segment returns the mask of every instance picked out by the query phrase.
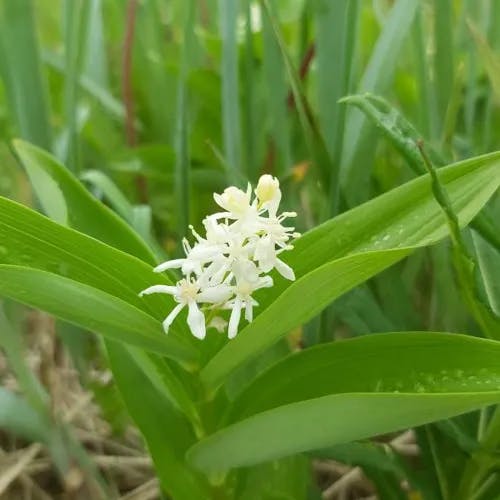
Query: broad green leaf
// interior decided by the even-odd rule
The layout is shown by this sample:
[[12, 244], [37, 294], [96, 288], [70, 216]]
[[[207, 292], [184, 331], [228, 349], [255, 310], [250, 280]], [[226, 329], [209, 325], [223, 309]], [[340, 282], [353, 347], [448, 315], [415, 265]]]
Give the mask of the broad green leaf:
[[[400, 112], [381, 97], [369, 94], [353, 95], [343, 98], [340, 102], [355, 106], [360, 109], [373, 124], [387, 139], [403, 157], [416, 175], [424, 175], [427, 171], [424, 160], [417, 143], [422, 140], [422, 135]], [[500, 237], [494, 227], [486, 209], [471, 222], [471, 226], [475, 229], [495, 247], [500, 249]], [[435, 166], [440, 166], [446, 163], [442, 156], [430, 144], [426, 143], [427, 153]]]
[[206, 480], [198, 473], [189, 467], [184, 458], [185, 452], [195, 441], [195, 436], [185, 416], [172, 406], [137, 364], [137, 360], [126, 347], [115, 342], [107, 342], [106, 346], [110, 360], [112, 370], [115, 376], [117, 384], [131, 415], [143, 434], [156, 467], [156, 471], [163, 489], [177, 500], [191, 500], [197, 498], [212, 498]]
[[210, 361], [201, 373], [202, 379], [210, 389], [214, 389], [232, 372], [249, 358], [255, 356], [263, 350], [271, 346], [282, 336], [298, 325], [303, 324], [322, 310], [327, 304], [353, 287], [365, 281], [379, 271], [391, 265], [410, 253], [406, 248], [381, 252], [367, 252], [332, 261], [307, 274], [287, 289], [264, 311], [239, 333], [236, 341], [231, 341]]
[[161, 396], [167, 400], [179, 411], [185, 414], [189, 419], [194, 428], [197, 433], [203, 433], [202, 425], [198, 411], [194, 402], [195, 396], [189, 393], [168, 364], [166, 360], [156, 355], [139, 349], [129, 348], [128, 354], [149, 380]]
[[[154, 273], [149, 265], [133, 257], [83, 234], [55, 223], [22, 205], [0, 197], [0, 263], [29, 267], [43, 270], [63, 276], [101, 290], [117, 297], [161, 320], [174, 306], [173, 300], [164, 295], [151, 296], [146, 299], [139, 298], [138, 293], [152, 284], [170, 284], [165, 276]], [[183, 325], [178, 322], [178, 328], [173, 328], [172, 333], [177, 329], [183, 329]]]
[[34, 189], [46, 214], [52, 219], [61, 224], [69, 226], [139, 258], [151, 264], [156, 263], [155, 258], [148, 247], [136, 233], [119, 217], [107, 207], [93, 197], [77, 179], [61, 164], [54, 158], [44, 151], [28, 143], [17, 140], [12, 143], [15, 151], [27, 172]]
[[[152, 236], [151, 227], [151, 218], [152, 220], [151, 207], [148, 205], [132, 205], [112, 179], [102, 172], [98, 170], [87, 170], [79, 177], [84, 181], [88, 182], [99, 190], [115, 212], [121, 216], [137, 233], [134, 237], [136, 240], [138, 234], [149, 246], [148, 253], [151, 255], [149, 248], [154, 249], [155, 255], [162, 255], [163, 251], [159, 245]], [[78, 226], [78, 221], [73, 221], [76, 223], [70, 225], [75, 229], [85, 232], [86, 231]], [[103, 240], [107, 237], [104, 233], [99, 239]], [[146, 262], [155, 262], [155, 260], [151, 261], [151, 256]], [[130, 235], [130, 228], [127, 229]], [[92, 199], [92, 203], [96, 202]]]
[[[336, 258], [364, 251], [383, 250], [398, 247], [408, 247], [429, 245], [442, 239], [448, 232], [445, 218], [433, 197], [429, 175], [426, 174], [377, 197], [326, 222], [306, 233], [295, 242], [293, 251], [283, 255], [284, 260], [294, 268], [296, 276], [301, 276], [313, 269]], [[449, 196], [462, 225], [466, 225], [479, 211], [500, 185], [500, 152], [495, 152], [462, 161], [439, 169], [438, 176]], [[268, 290], [276, 298], [286, 285], [283, 279], [278, 286]]]
[[147, 349], [184, 362], [192, 362], [196, 359], [183, 338], [162, 334], [161, 323], [142, 311], [122, 300], [99, 290], [58, 275], [31, 268], [6, 265], [0, 265], [0, 294], [26, 304], [46, 311], [65, 320], [101, 334], [112, 339]]
[[253, 382], [233, 403], [225, 420], [227, 426], [195, 445], [189, 452], [189, 458], [195, 465], [206, 471], [221, 471], [229, 468], [250, 465], [297, 453], [369, 437], [454, 416], [491, 404], [500, 402], [500, 342], [486, 340], [455, 334], [425, 333], [413, 332], [372, 335], [318, 346], [292, 355], [272, 367]]
[[299, 455], [267, 463], [259, 464], [258, 466], [242, 470], [240, 476], [240, 480], [235, 490], [234, 498], [241, 500], [253, 500], [257, 499], [276, 500], [293, 500], [310, 498], [308, 495], [308, 488], [312, 480], [310, 472], [311, 467], [310, 460], [306, 456]]
[[[446, 220], [432, 194], [429, 176], [425, 175], [405, 184], [333, 219], [310, 231], [297, 240], [295, 247], [284, 259], [294, 269], [297, 280], [291, 284], [279, 278], [275, 279], [275, 286], [266, 290], [259, 295], [260, 313], [254, 321], [247, 326], [210, 361], [202, 372], [202, 379], [211, 391], [222, 383], [233, 370], [271, 345], [289, 330], [311, 318], [335, 298], [406, 256], [415, 248], [435, 243], [447, 235], [448, 229]], [[500, 185], [500, 153], [494, 153], [439, 169], [439, 178], [446, 188], [461, 225], [467, 224], [478, 212]]]
[[[124, 222], [107, 208], [92, 197], [69, 171], [49, 156], [27, 144], [16, 143], [16, 149], [31, 175], [32, 181], [44, 203], [47, 212], [54, 218], [77, 229], [89, 232], [90, 234], [121, 248], [140, 255], [142, 248], [149, 252], [142, 242]], [[185, 409], [196, 425], [201, 426], [196, 420], [197, 414], [188, 396], [182, 393], [182, 386], [163, 361], [161, 368], [154, 364], [150, 354], [134, 348], [133, 353], [142, 360], [141, 367], [152, 381], [172, 400]], [[165, 355], [164, 335], [160, 323], [149, 316], [150, 333], [156, 330], [155, 342], [161, 341], [158, 345], [150, 344], [151, 340], [141, 341], [133, 332], [134, 327], [130, 321], [129, 338], [125, 336], [112, 337]], [[168, 349], [168, 356], [179, 361], [187, 361], [199, 358], [196, 350], [190, 356], [185, 345], [193, 341], [189, 335], [180, 341], [169, 335], [169, 341], [174, 341], [173, 350]], [[84, 304], [71, 302], [64, 317], [61, 312], [54, 312], [59, 316], [74, 322], [77, 307]], [[55, 185], [56, 190], [52, 196], [46, 196], [43, 186], [44, 182], [50, 186], [54, 179], [58, 181]], [[108, 325], [101, 323], [98, 329], [94, 330], [105, 335], [111, 335]], [[52, 305], [36, 303], [37, 306], [48, 310]], [[53, 203], [59, 196], [59, 203], [54, 207]], [[129, 216], [133, 217], [134, 212], [131, 206]], [[76, 323], [86, 326], [82, 319]], [[36, 175], [43, 175], [44, 179], [38, 179]], [[154, 277], [151, 284], [159, 279]], [[61, 212], [65, 217], [60, 220]], [[127, 305], [131, 310], [136, 308]], [[166, 315], [166, 308], [162, 314]], [[125, 278], [124, 284], [128, 285]]]

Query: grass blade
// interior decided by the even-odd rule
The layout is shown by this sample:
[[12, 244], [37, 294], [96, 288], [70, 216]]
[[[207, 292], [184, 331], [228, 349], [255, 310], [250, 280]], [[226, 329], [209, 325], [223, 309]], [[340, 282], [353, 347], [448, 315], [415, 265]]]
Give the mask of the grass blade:
[[21, 137], [47, 150], [51, 150], [51, 130], [48, 113], [49, 107], [45, 81], [40, 60], [40, 53], [36, 33], [32, 0], [3, 1], [0, 19], [0, 68], [5, 85], [10, 109]]
[[238, 73], [238, 45], [236, 35], [237, 20], [239, 12], [239, 0], [219, 0], [220, 29], [223, 47], [222, 52], [222, 106], [223, 122], [224, 152], [225, 158], [231, 169], [237, 172], [230, 181], [235, 182], [239, 180], [238, 175], [244, 171], [241, 161], [241, 141]]

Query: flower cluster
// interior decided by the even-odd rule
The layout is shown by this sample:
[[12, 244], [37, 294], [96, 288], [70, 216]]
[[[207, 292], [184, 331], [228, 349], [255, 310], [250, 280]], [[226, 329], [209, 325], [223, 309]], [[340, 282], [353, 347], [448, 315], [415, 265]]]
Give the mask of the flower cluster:
[[[259, 181], [253, 198], [250, 184], [245, 192], [233, 186], [228, 188], [221, 194], [214, 194], [215, 201], [224, 211], [206, 217], [203, 222], [205, 237], [201, 236], [191, 227], [196, 242], [192, 247], [187, 240], [183, 239], [184, 258], [167, 261], [156, 267], [154, 272], [162, 272], [176, 268], [181, 270], [183, 277], [175, 286], [154, 285], [141, 292], [141, 296], [153, 293], [165, 293], [173, 296], [177, 304], [163, 322], [165, 333], [184, 306], [188, 308], [187, 323], [193, 335], [202, 340], [206, 334], [206, 315], [210, 318], [209, 325], [221, 331], [227, 326], [228, 338], [235, 338], [243, 310], [246, 321], [251, 322], [253, 318], [253, 307], [259, 305], [252, 296], [256, 290], [273, 286], [273, 279], [267, 274], [274, 268], [287, 280], [295, 280], [294, 271], [278, 257], [282, 252], [292, 248], [289, 241], [298, 236], [293, 227], [287, 227], [282, 224], [285, 219], [297, 215], [293, 212], [285, 212], [278, 216], [281, 193], [278, 180], [269, 175], [262, 175]], [[224, 309], [231, 310], [228, 323], [216, 314]]]

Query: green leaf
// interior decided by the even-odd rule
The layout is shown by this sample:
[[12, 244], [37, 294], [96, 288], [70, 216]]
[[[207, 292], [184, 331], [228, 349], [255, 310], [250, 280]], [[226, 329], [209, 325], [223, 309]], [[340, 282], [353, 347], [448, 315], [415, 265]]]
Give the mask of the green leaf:
[[235, 497], [239, 500], [253, 500], [257, 499], [276, 500], [292, 500], [309, 498], [307, 492], [311, 482], [311, 476], [310, 472], [311, 464], [307, 457], [299, 455], [268, 463], [260, 464], [258, 466], [247, 469], [241, 471], [241, 480], [236, 490]]
[[222, 60], [221, 64], [222, 84], [222, 108], [224, 143], [224, 157], [231, 168], [236, 172], [232, 175], [235, 180], [242, 170], [241, 163], [242, 152], [241, 147], [241, 132], [239, 98], [238, 81], [238, 46], [236, 36], [239, 5], [239, 0], [218, 0], [219, 7], [220, 25], [222, 44]]
[[[398, 56], [404, 41], [408, 34], [414, 17], [419, 8], [419, 3], [412, 0], [398, 0], [393, 6], [377, 41], [357, 89], [358, 92], [371, 92], [384, 95], [391, 83], [395, 72]], [[367, 125], [366, 118], [358, 112], [350, 112], [347, 116], [343, 155], [343, 163], [340, 178], [347, 199], [350, 203], [366, 199], [368, 188], [367, 158], [371, 157], [375, 150], [375, 142], [372, 131]]]
[[22, 331], [17, 321], [14, 325], [9, 320], [5, 312], [4, 304], [0, 304], [0, 346], [5, 352], [8, 363], [10, 368], [15, 375], [20, 388], [24, 394], [28, 403], [35, 409], [42, 413], [48, 409], [48, 395], [34, 372], [28, 365], [25, 357]]
[[163, 489], [170, 494], [177, 500], [190, 500], [194, 498], [212, 498], [207, 483], [200, 474], [190, 468], [184, 458], [185, 452], [195, 441], [195, 436], [185, 416], [174, 408], [169, 401], [159, 392], [156, 387], [137, 364], [136, 360], [126, 347], [115, 342], [107, 342], [106, 345], [113, 373], [120, 391], [131, 415], [145, 437], [147, 444], [155, 465], [157, 474]]
[[63, 277], [40, 270], [16, 266], [0, 265], [0, 294], [31, 306], [42, 309], [60, 318], [121, 342], [129, 343], [187, 363], [195, 361], [191, 350], [182, 342], [183, 338], [162, 334], [161, 323], [142, 311], [123, 301], [99, 290]]
[[13, 2], [3, 2], [0, 14], [0, 70], [5, 87], [9, 106], [19, 133], [25, 139], [31, 141], [47, 149], [51, 149], [51, 129], [48, 114], [48, 100], [46, 94], [46, 85], [42, 72], [34, 16], [32, 0], [20, 0]]
[[[473, 241], [477, 256], [477, 260], [479, 264], [479, 269], [481, 273], [486, 295], [492, 310], [500, 317], [500, 249], [492, 246], [479, 234], [473, 232]], [[492, 206], [494, 212], [500, 210], [500, 200], [494, 200], [498, 202]]]
[[436, 86], [434, 86], [436, 110], [437, 117], [443, 128], [446, 115], [452, 94], [455, 68], [454, 61], [455, 56], [454, 51], [456, 44], [453, 38], [453, 28], [454, 24], [453, 3], [451, 0], [441, 0], [434, 3], [434, 37], [435, 43], [434, 70]]
[[[356, 60], [353, 56], [355, 49], [355, 38], [356, 28], [359, 17], [360, 5], [358, 1], [341, 0], [336, 2], [316, 2], [316, 27], [317, 67], [318, 117], [332, 161], [330, 168], [329, 205], [328, 215], [332, 216], [337, 214], [340, 203], [340, 188], [339, 177], [345, 127], [346, 111], [345, 107], [338, 104], [339, 99], [349, 93], [349, 89], [352, 85], [352, 70]], [[333, 53], [337, 53], [338, 57], [331, 58]]]
[[[276, 40], [273, 29], [267, 16], [262, 16], [262, 23], [263, 51], [262, 61], [263, 71], [263, 76], [266, 87], [265, 97], [269, 111], [269, 130], [270, 142], [276, 151], [275, 169], [278, 176], [286, 175], [288, 170], [292, 164], [290, 145], [290, 135], [288, 121], [287, 98], [288, 89], [285, 79], [285, 70], [279, 45]], [[276, 11], [271, 14], [277, 19]]]
[[61, 224], [69, 226], [139, 258], [151, 264], [155, 263], [155, 257], [143, 241], [123, 220], [107, 207], [94, 198], [76, 178], [67, 169], [48, 153], [26, 142], [18, 140], [13, 142], [14, 151], [27, 172], [34, 189], [46, 214], [52, 219]]
[[99, 170], [87, 170], [80, 175], [80, 179], [88, 183], [102, 192], [102, 195], [106, 198], [117, 214], [127, 221], [131, 221], [133, 217], [133, 211], [134, 207], [111, 178]]
[[133, 359], [135, 363], [143, 372], [162, 397], [167, 400], [179, 411], [185, 414], [189, 419], [198, 434], [203, 433], [202, 425], [198, 411], [194, 402], [195, 397], [189, 393], [176, 375], [166, 361], [159, 356], [139, 349], [129, 348], [128, 355]]
[[[213, 390], [226, 379], [233, 370], [271, 345], [290, 330], [311, 318], [335, 298], [406, 256], [415, 248], [435, 243], [447, 235], [447, 222], [439, 206], [432, 196], [429, 175], [418, 178], [345, 213], [315, 228], [298, 239], [293, 250], [284, 259], [294, 269], [297, 280], [291, 284], [282, 279], [276, 278], [274, 286], [258, 296], [261, 309], [259, 316], [247, 326], [209, 362], [201, 373], [202, 379], [209, 389]], [[442, 183], [446, 188], [461, 225], [467, 224], [478, 212], [495, 191], [500, 183], [500, 153], [494, 153], [441, 168], [438, 174]]]
[[373, 335], [319, 346], [294, 354], [272, 367], [253, 382], [233, 403], [225, 420], [228, 426], [203, 440], [190, 450], [189, 457], [193, 464], [206, 471], [221, 471], [229, 468], [250, 465], [297, 453], [369, 437], [454, 416], [487, 405], [500, 402], [500, 368], [498, 362], [500, 343], [461, 335], [411, 332]]
[[[423, 136], [400, 112], [381, 97], [366, 93], [362, 95], [351, 95], [344, 98], [339, 102], [355, 106], [360, 109], [373, 124], [405, 159], [410, 167], [416, 175], [426, 174], [426, 167], [417, 142], [422, 140]], [[500, 250], [500, 237], [490, 221], [486, 210], [481, 213], [471, 222], [471, 226], [475, 229], [494, 246]], [[438, 167], [447, 163], [440, 154], [427, 142], [426, 149], [432, 163]]]
[[[138, 293], [154, 283], [169, 284], [170, 282], [165, 276], [154, 273], [150, 266], [135, 258], [83, 234], [55, 223], [43, 216], [15, 202], [0, 197], [0, 263], [29, 267], [43, 270], [63, 276], [101, 290], [127, 302], [159, 319], [163, 318], [174, 306], [174, 301], [165, 295], [149, 296], [147, 300], [139, 298]], [[178, 323], [178, 329], [186, 331], [182, 324]]]
[[51, 428], [49, 422], [44, 420], [41, 413], [36, 411], [21, 397], [4, 388], [0, 387], [0, 428], [5, 431], [13, 433], [15, 435], [24, 439], [33, 440], [49, 443], [51, 439]]

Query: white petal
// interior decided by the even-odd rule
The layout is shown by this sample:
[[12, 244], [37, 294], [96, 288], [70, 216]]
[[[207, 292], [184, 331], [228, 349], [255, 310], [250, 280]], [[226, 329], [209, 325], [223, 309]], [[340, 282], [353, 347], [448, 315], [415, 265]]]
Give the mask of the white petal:
[[157, 293], [162, 293], [171, 295], [175, 295], [177, 292], [177, 287], [175, 286], [159, 285], [154, 285], [144, 290], [139, 293], [139, 296], [143, 297], [141, 296]]
[[230, 317], [228, 329], [228, 338], [231, 339], [235, 337], [237, 333], [241, 314], [241, 310], [242, 304], [240, 299], [236, 298], [233, 305], [232, 310]]
[[273, 284], [273, 279], [269, 276], [264, 276], [260, 278], [255, 286], [255, 290], [262, 288], [265, 288], [272, 287], [274, 283]]
[[243, 281], [251, 283], [257, 281], [259, 273], [256, 265], [252, 261], [245, 259], [241, 259], [235, 261], [232, 267], [232, 270], [235, 276], [238, 281]]
[[203, 274], [200, 277], [200, 283], [208, 283], [209, 280], [212, 285], [220, 284], [222, 280], [227, 270], [228, 270], [229, 260], [224, 257], [219, 259], [215, 260], [203, 270]]
[[184, 304], [178, 304], [170, 313], [163, 322], [163, 326], [165, 333], [168, 333], [170, 325], [172, 324], [174, 320], [177, 316], [184, 306]]
[[189, 258], [194, 260], [205, 261], [211, 260], [221, 255], [221, 249], [220, 245], [198, 244], [194, 246], [189, 255]]
[[179, 268], [182, 266], [186, 259], [172, 259], [174, 260], [167, 261], [161, 264], [154, 268], [154, 272], [159, 273], [160, 273], [166, 270], [175, 268]]
[[253, 319], [253, 305], [251, 300], [247, 300], [245, 304], [245, 319], [249, 322], [251, 322]]
[[218, 303], [227, 301], [231, 294], [232, 288], [227, 285], [216, 285], [218, 286], [207, 287], [202, 291], [198, 293], [196, 298], [198, 302]]
[[200, 339], [204, 339], [206, 334], [205, 318], [203, 313], [198, 307], [197, 303], [193, 300], [188, 303], [189, 308], [187, 322], [189, 327], [191, 331], [194, 336]]
[[270, 237], [264, 237], [257, 243], [254, 258], [258, 261], [260, 270], [263, 272], [269, 272], [274, 266], [276, 258], [276, 253], [275, 246]]
[[278, 272], [285, 278], [289, 280], [294, 281], [295, 279], [295, 275], [293, 269], [289, 266], [279, 259], [276, 259], [275, 266]]
[[182, 274], [186, 276], [187, 276], [193, 273], [197, 275], [201, 274], [201, 269], [202, 271], [201, 265], [199, 262], [193, 261], [186, 259], [184, 264], [182, 266]]

